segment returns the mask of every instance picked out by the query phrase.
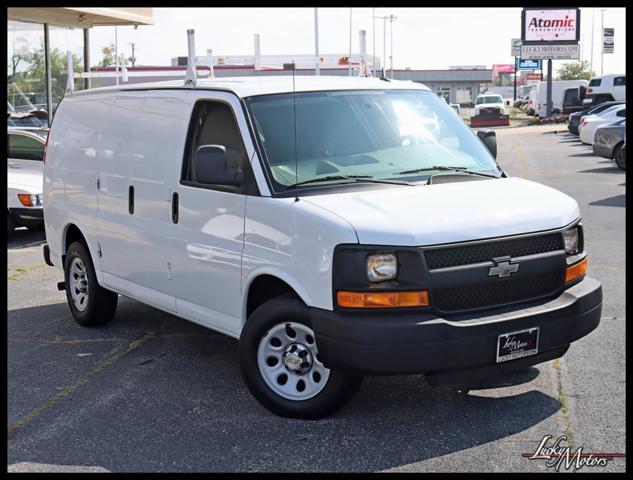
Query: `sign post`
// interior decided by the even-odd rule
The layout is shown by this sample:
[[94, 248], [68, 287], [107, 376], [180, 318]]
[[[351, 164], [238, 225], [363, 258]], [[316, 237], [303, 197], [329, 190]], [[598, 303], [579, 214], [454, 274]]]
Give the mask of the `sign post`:
[[518, 58], [519, 57], [515, 56], [515, 60], [514, 77], [514, 89], [513, 93], [514, 101], [515, 103], [517, 99], [516, 97], [517, 83], [518, 61]]

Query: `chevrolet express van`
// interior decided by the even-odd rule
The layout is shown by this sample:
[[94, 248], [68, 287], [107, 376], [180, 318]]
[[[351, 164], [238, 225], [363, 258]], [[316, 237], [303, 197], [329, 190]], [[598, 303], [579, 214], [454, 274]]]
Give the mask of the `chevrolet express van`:
[[304, 77], [281, 76], [198, 80], [197, 86], [185, 86], [179, 81], [131, 85], [82, 91], [68, 96], [60, 103], [48, 140], [44, 174], [45, 259], [65, 271], [63, 283], [71, 313], [80, 325], [97, 326], [112, 321], [120, 294], [238, 339], [241, 370], [249, 390], [266, 408], [285, 417], [318, 418], [331, 413], [358, 389], [363, 375], [423, 373], [431, 384], [462, 383], [528, 367], [563, 356], [573, 342], [599, 326], [602, 298], [601, 284], [585, 275], [587, 263], [579, 205], [572, 198], [547, 186], [506, 175], [481, 139], [434, 93], [421, 84], [368, 78]]

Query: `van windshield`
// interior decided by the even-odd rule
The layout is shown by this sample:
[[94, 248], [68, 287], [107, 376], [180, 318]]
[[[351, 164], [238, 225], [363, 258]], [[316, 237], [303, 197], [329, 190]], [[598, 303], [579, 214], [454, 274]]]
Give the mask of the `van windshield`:
[[[362, 181], [359, 177], [373, 180], [393, 180], [410, 183], [423, 180], [450, 167], [462, 170], [500, 176], [497, 164], [484, 145], [456, 113], [432, 92], [416, 90], [354, 90], [297, 93], [293, 103], [293, 94], [278, 94], [249, 97], [246, 101], [265, 159], [265, 163], [275, 193], [291, 190], [296, 183], [302, 183], [301, 188], [317, 188], [328, 185]], [[293, 120], [296, 111], [296, 125]]]

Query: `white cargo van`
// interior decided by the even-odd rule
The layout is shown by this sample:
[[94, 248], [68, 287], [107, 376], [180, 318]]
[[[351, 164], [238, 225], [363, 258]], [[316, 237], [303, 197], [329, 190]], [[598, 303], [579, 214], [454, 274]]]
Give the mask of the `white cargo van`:
[[[573, 88], [587, 87], [589, 81], [585, 80], [563, 80], [559, 81], [552, 81], [552, 113], [563, 113], [565, 94], [566, 90]], [[534, 116], [545, 117], [547, 113], [546, 103], [547, 101], [547, 81], [540, 81], [536, 89], [536, 94], [534, 110]]]
[[478, 137], [436, 94], [420, 84], [367, 78], [296, 77], [281, 76], [198, 80], [197, 87], [186, 87], [179, 81], [88, 90], [69, 95], [59, 105], [50, 133], [44, 171], [44, 203], [47, 244], [43, 250], [47, 263], [64, 269], [64, 284], [70, 310], [79, 325], [105, 325], [114, 315], [121, 294], [238, 339], [241, 369], [250, 391], [265, 407], [283, 416], [317, 418], [331, 413], [357, 390], [363, 375], [424, 373], [431, 384], [463, 382], [525, 368], [562, 356], [573, 342], [598, 327], [603, 296], [600, 283], [584, 275], [587, 263], [580, 212], [575, 200], [552, 188], [505, 174], [491, 153], [497, 150], [492, 131]]

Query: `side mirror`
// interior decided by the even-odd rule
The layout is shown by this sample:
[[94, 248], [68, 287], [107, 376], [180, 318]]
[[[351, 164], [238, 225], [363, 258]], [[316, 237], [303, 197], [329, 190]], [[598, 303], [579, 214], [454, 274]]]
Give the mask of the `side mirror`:
[[226, 147], [219, 145], [201, 145], [198, 149], [195, 155], [193, 166], [193, 177], [196, 182], [203, 184], [208, 184], [232, 186], [239, 187], [243, 182], [243, 173], [239, 170], [235, 170], [231, 171], [227, 170], [227, 156]]
[[488, 129], [482, 129], [477, 131], [477, 135], [484, 144], [495, 160], [497, 156], [497, 148], [496, 135], [495, 131]]

